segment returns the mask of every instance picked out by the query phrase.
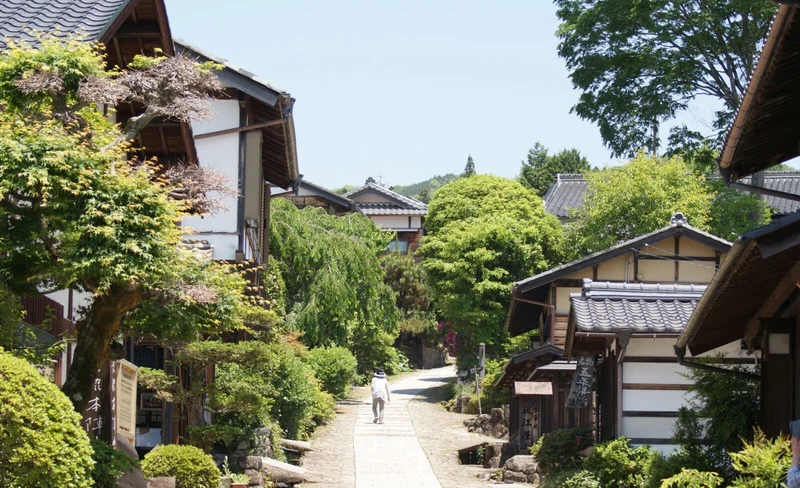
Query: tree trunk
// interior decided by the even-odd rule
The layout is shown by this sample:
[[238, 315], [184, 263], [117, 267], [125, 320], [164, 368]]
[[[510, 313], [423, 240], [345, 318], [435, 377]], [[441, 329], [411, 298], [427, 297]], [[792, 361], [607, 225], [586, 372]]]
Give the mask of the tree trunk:
[[118, 333], [123, 315], [137, 306], [142, 301], [142, 291], [137, 287], [115, 285], [103, 295], [95, 296], [84, 321], [78, 324], [77, 342], [73, 362], [68, 372], [66, 381], [62, 391], [68, 396], [79, 413], [85, 409], [92, 393], [93, 383], [97, 373], [109, 359], [109, 351], [111, 342]]

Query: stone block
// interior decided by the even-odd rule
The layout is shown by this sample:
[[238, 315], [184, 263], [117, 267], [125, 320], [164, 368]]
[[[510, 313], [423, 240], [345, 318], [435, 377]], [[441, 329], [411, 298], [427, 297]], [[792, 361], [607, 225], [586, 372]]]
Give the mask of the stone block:
[[499, 408], [493, 408], [490, 412], [490, 421], [495, 424], [499, 423], [503, 423], [505, 419], [503, 409]]
[[149, 485], [140, 469], [136, 469], [122, 474], [118, 480], [117, 484], [117, 488], [148, 488]]
[[260, 471], [263, 463], [261, 457], [255, 456], [248, 456], [245, 458], [244, 469], [249, 469], [256, 470]]
[[538, 471], [538, 466], [533, 456], [529, 455], [517, 455], [508, 460], [505, 465], [505, 469], [511, 471], [525, 473], [526, 471], [529, 473], [533, 473]]
[[540, 478], [539, 474], [534, 473], [528, 475], [528, 482], [537, 485], [540, 483]]
[[151, 478], [147, 480], [147, 488], [176, 488], [176, 482], [174, 477], [157, 477], [155, 478]]
[[507, 482], [522, 483], [528, 483], [528, 477], [523, 473], [514, 471], [504, 470], [503, 475], [503, 481]]
[[219, 488], [231, 488], [232, 482], [231, 478], [229, 477], [222, 477], [220, 481]]
[[244, 474], [248, 475], [250, 479], [249, 486], [263, 486], [263, 474], [259, 471], [252, 469], [246, 469]]

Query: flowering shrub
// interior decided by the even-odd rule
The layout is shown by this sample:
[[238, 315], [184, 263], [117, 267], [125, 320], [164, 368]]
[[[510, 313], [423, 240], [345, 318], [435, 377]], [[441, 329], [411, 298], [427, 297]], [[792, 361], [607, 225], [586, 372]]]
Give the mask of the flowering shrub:
[[449, 352], [451, 356], [455, 356], [458, 351], [458, 341], [456, 333], [453, 329], [450, 322], [439, 321], [437, 328], [442, 337], [442, 344]]

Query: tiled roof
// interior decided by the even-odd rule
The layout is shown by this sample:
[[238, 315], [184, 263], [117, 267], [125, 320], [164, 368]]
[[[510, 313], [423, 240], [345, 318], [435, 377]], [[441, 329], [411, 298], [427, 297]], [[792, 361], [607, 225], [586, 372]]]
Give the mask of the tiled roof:
[[[588, 187], [588, 182], [582, 174], [557, 174], [557, 180], [550, 187], [544, 197], [545, 208], [551, 214], [559, 218], [568, 218], [570, 209], [577, 209], [583, 203]], [[766, 171], [764, 179], [764, 187], [774, 190], [796, 195], [800, 195], [800, 171]], [[777, 215], [793, 213], [800, 209], [800, 202], [773, 196], [766, 196], [767, 203]], [[750, 184], [750, 177], [741, 180], [742, 183]], [[719, 180], [719, 176], [710, 176], [707, 178]]]
[[81, 33], [91, 40], [98, 40], [105, 34], [109, 27], [131, 1], [129, 0], [0, 0], [0, 48], [6, 48], [5, 39], [20, 40], [35, 42], [34, 32], [44, 32], [66, 36]]
[[653, 284], [601, 282], [594, 282], [585, 278], [582, 292], [571, 294], [572, 310], [577, 330], [589, 332], [614, 332], [622, 330], [629, 330], [633, 332], [682, 332], [707, 287], [703, 285]]
[[[364, 193], [375, 192], [394, 201], [396, 205], [397, 209], [414, 210], [422, 212], [420, 213], [374, 213], [371, 215], [425, 215], [427, 212], [427, 205], [422, 202], [412, 198], [404, 196], [376, 183], [366, 183], [365, 185], [347, 192], [343, 196], [352, 199], [357, 196]], [[386, 203], [384, 202], [357, 202], [356, 203], [362, 210], [365, 214], [370, 215], [367, 207], [375, 205], [377, 203]]]
[[266, 103], [274, 104], [278, 97], [282, 95], [290, 96], [286, 91], [229, 61], [206, 51], [181, 39], [174, 40], [179, 52], [191, 58], [196, 58], [201, 57], [224, 66], [225, 70], [218, 75], [225, 86], [231, 86], [240, 90]]
[[372, 203], [358, 203], [356, 204], [365, 215], [396, 215], [423, 216], [427, 214], [427, 210], [413, 209], [404, 208], [393, 203], [383, 202], [376, 202]]
[[583, 202], [586, 191], [588, 187], [588, 181], [584, 179], [582, 174], [557, 174], [557, 180], [549, 188], [543, 199], [547, 212], [560, 218], [565, 218], [569, 217], [569, 209], [578, 209]]

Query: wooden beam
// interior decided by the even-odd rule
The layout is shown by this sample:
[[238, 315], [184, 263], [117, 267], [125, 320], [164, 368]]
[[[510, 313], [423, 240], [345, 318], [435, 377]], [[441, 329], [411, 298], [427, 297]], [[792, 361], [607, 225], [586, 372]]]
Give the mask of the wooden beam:
[[160, 39], [162, 36], [161, 30], [158, 23], [142, 23], [135, 25], [122, 25], [117, 32], [114, 37], [122, 39], [125, 38], [137, 38], [156, 39]]
[[789, 270], [782, 280], [774, 289], [757, 313], [749, 321], [745, 329], [745, 341], [749, 342], [758, 334], [759, 326], [759, 318], [766, 317], [772, 317], [777, 311], [780, 306], [790, 297], [792, 293], [797, 287], [797, 282], [800, 282], [800, 261]]
[[223, 135], [234, 134], [254, 130], [258, 130], [269, 127], [283, 124], [283, 120], [281, 119], [251, 125], [211, 132], [194, 136], [194, 140], [199, 140]]
[[678, 411], [623, 411], [623, 417], [646, 417], [669, 418], [678, 418]]
[[158, 131], [160, 136], [163, 152], [166, 154], [169, 154], [168, 145], [167, 146], [166, 138], [164, 132], [163, 127], [158, 127]]
[[119, 43], [117, 38], [116, 37], [113, 39], [113, 43], [118, 60], [117, 66], [120, 68], [125, 68], [126, 64], [121, 51]]
[[[674, 253], [676, 257], [680, 256], [680, 234], [674, 236], [674, 243], [675, 249]], [[674, 278], [675, 282], [679, 282], [679, 267], [680, 263], [677, 259], [674, 263]]]

